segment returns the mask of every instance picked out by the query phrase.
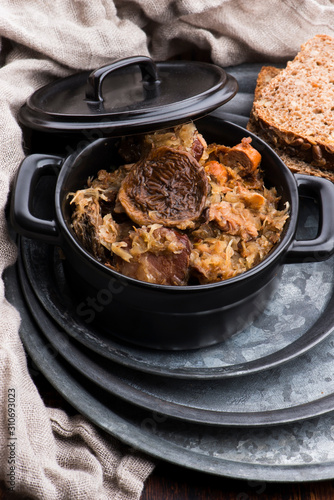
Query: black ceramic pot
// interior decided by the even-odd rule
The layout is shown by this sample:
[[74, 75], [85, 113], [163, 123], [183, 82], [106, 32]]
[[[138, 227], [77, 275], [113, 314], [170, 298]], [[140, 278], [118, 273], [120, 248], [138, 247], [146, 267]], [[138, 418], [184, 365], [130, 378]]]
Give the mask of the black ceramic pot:
[[[277, 282], [284, 263], [327, 259], [334, 251], [334, 222], [332, 217], [334, 206], [334, 185], [325, 179], [292, 174], [273, 151], [262, 141], [243, 128], [213, 117], [205, 117], [196, 122], [197, 127], [207, 140], [228, 145], [237, 144], [245, 136], [252, 136], [252, 145], [261, 152], [266, 185], [276, 187], [281, 198], [281, 209], [287, 201], [291, 211], [279, 243], [263, 261], [252, 269], [236, 277], [222, 282], [204, 285], [174, 287], [147, 283], [123, 276], [99, 263], [79, 243], [71, 227], [68, 194], [82, 187], [88, 178], [102, 168], [109, 169], [115, 138], [98, 139], [84, 149], [65, 158], [40, 154], [29, 155], [21, 164], [13, 192], [11, 211], [12, 224], [18, 232], [28, 237], [37, 238], [61, 247], [66, 257], [65, 268], [77, 299], [76, 313], [87, 323], [97, 322], [104, 331], [132, 343], [152, 348], [165, 349], [192, 349], [217, 343], [251, 323], [263, 310]], [[319, 233], [316, 239], [308, 241], [297, 241], [295, 237], [298, 220], [300, 195], [311, 196], [319, 201]], [[35, 188], [37, 179], [50, 173], [57, 177], [54, 198], [55, 220], [47, 221], [33, 215], [31, 209], [36, 192]]]

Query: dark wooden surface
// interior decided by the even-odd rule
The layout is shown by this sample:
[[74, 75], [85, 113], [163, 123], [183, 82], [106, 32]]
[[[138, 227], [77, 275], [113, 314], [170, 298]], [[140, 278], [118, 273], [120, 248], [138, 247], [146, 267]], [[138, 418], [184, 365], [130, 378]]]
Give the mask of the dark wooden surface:
[[269, 483], [258, 481], [244, 481], [229, 479], [191, 471], [164, 463], [160, 463], [145, 483], [141, 500], [334, 500], [334, 480], [308, 483]]

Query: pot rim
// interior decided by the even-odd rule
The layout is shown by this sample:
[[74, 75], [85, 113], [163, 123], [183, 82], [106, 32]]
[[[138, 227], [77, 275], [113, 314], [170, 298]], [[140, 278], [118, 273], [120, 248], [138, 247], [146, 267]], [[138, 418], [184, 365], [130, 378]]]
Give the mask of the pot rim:
[[87, 154], [87, 151], [115, 138], [100, 138], [85, 146], [81, 151], [73, 153], [66, 157], [63, 164], [58, 177], [55, 192], [55, 206], [58, 223], [62, 229], [62, 233], [74, 248], [95, 267], [101, 272], [107, 274], [112, 278], [116, 278], [138, 287], [138, 286], [162, 291], [177, 293], [187, 292], [194, 293], [201, 291], [233, 285], [262, 274], [269, 267], [275, 264], [276, 261], [283, 258], [294, 237], [297, 225], [299, 206], [299, 199], [297, 182], [293, 174], [271, 147], [262, 140], [249, 131], [233, 123], [223, 120], [219, 120], [229, 127], [235, 128], [241, 131], [245, 131], [254, 141], [260, 145], [261, 155], [264, 151], [274, 159], [286, 179], [292, 201], [289, 216], [283, 229], [284, 233], [271, 251], [266, 256], [262, 261], [250, 269], [231, 278], [217, 282], [199, 285], [182, 285], [178, 286], [150, 283], [126, 276], [118, 272], [107, 267], [92, 256], [80, 243], [72, 233], [64, 218], [60, 197], [61, 199], [62, 186], [64, 178], [70, 168], [73, 169], [73, 163], [79, 161], [81, 157]]

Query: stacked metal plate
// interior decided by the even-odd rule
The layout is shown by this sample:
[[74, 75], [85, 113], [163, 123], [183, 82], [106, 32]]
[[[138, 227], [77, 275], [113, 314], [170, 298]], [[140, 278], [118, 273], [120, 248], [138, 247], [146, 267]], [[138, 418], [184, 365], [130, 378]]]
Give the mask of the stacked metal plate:
[[[27, 351], [36, 365], [56, 389], [80, 412], [105, 431], [143, 452], [179, 465], [223, 476], [268, 481], [304, 481], [334, 478], [334, 257], [326, 261], [286, 265], [279, 285], [263, 314], [250, 327], [217, 345], [193, 351], [157, 351], [126, 344], [84, 321], [77, 310], [58, 249], [36, 241], [20, 238], [18, 242], [20, 252], [17, 265], [6, 270], [5, 277], [7, 298], [20, 311], [22, 319], [20, 334]], [[259, 65], [244, 65], [226, 70], [238, 79], [240, 91], [234, 99], [213, 114], [245, 126], [249, 115]], [[303, 236], [315, 236], [317, 221], [316, 207], [308, 200], [303, 204], [299, 230]]]

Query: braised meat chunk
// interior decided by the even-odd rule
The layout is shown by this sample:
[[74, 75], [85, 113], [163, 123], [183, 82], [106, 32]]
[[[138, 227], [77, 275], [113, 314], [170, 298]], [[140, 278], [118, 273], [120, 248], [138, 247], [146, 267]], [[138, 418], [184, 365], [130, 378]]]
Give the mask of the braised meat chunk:
[[231, 235], [240, 235], [243, 240], [247, 241], [251, 239], [256, 238], [258, 234], [258, 230], [256, 226], [256, 221], [250, 211], [244, 207], [235, 207], [233, 204], [226, 201], [222, 201], [219, 203], [215, 203], [211, 204], [208, 210], [208, 221], [214, 221], [222, 231]]
[[139, 228], [129, 232], [127, 240], [113, 245], [113, 250], [115, 254], [115, 269], [124, 275], [152, 283], [167, 285], [186, 285], [189, 277], [189, 265], [191, 250], [191, 244], [187, 236], [176, 231], [156, 224], [155, 225]]
[[188, 152], [198, 161], [207, 159], [206, 148], [207, 150], [207, 144], [203, 136], [198, 131], [194, 123], [188, 123], [177, 126], [173, 129], [158, 131], [151, 134], [147, 134], [143, 142], [152, 148], [158, 148], [164, 146]]

